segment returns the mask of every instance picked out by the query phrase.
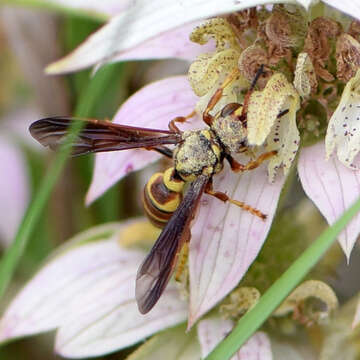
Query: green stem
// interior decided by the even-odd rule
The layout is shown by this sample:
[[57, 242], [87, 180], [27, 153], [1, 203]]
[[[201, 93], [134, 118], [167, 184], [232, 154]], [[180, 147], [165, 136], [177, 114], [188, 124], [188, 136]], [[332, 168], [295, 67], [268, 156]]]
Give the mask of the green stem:
[[220, 359], [225, 360], [229, 359], [249, 338], [264, 322], [294, 288], [320, 259], [336, 239], [339, 234], [356, 214], [360, 211], [360, 198], [343, 214], [341, 218], [323, 232], [317, 239], [288, 269], [271, 287], [261, 298], [257, 305], [251, 310], [243, 316], [231, 333], [207, 356], [205, 360], [216, 360]]

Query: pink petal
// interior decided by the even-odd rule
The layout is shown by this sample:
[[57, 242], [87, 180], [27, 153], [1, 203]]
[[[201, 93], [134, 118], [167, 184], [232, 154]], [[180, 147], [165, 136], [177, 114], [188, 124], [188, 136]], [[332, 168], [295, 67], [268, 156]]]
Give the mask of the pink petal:
[[[229, 320], [225, 320], [220, 318], [213, 317], [200, 321], [197, 327], [199, 341], [201, 346], [202, 356], [205, 357], [214, 349], [217, 344], [225, 338], [227, 334], [229, 334], [233, 327], [233, 323]], [[258, 359], [265, 360], [271, 360], [272, 356], [270, 340], [266, 334], [262, 332], [257, 332], [249, 339], [231, 359], [232, 360], [254, 360]]]
[[360, 20], [360, 4], [358, 1], [350, 0], [341, 0], [343, 1], [335, 0], [323, 0], [324, 3], [337, 9], [342, 12], [355, 18], [356, 19]]
[[[333, 156], [326, 162], [325, 146], [323, 142], [320, 142], [315, 145], [303, 149], [299, 159], [298, 170], [301, 182], [305, 192], [309, 198], [313, 201], [330, 225], [334, 223], [343, 213], [360, 195], [360, 175], [358, 171], [353, 171], [341, 164], [337, 158]], [[360, 215], [357, 215], [339, 236], [339, 242], [348, 260], [360, 230]]]
[[[144, 87], [128, 99], [121, 107], [113, 119], [115, 123], [131, 125], [141, 127], [163, 129], [167, 129], [169, 121], [177, 116], [187, 115], [193, 111], [197, 100], [185, 76], [178, 76], [158, 81]], [[119, 180], [132, 171], [138, 170], [153, 162], [162, 156], [154, 151], [148, 151], [140, 149], [105, 153], [96, 155], [95, 167], [92, 181], [86, 197], [87, 206], [101, 195]], [[181, 125], [181, 129], [198, 124], [204, 126], [198, 121], [191, 119], [188, 124]]]
[[198, 319], [231, 291], [236, 286], [258, 254], [265, 240], [273, 218], [284, 179], [280, 176], [272, 185], [268, 181], [266, 163], [256, 169], [242, 174], [235, 174], [227, 168], [215, 178], [214, 189], [227, 192], [232, 198], [246, 203], [258, 209], [268, 216], [265, 221], [233, 205], [225, 204], [216, 199], [204, 194], [200, 207], [199, 215], [192, 229], [192, 239], [190, 245], [190, 256], [189, 260], [190, 272], [190, 304], [189, 327]]
[[15, 234], [20, 223], [27, 206], [29, 198], [29, 183], [25, 161], [22, 152], [14, 143], [2, 136], [0, 136], [0, 194], [0, 212], [1, 216], [0, 227], [0, 241], [7, 245], [12, 241]]
[[[141, 44], [158, 36], [192, 22], [223, 14], [241, 10], [255, 5], [253, 0], [236, 1], [232, 0], [185, 0], [179, 1], [157, 0], [150, 1], [138, 1], [131, 7], [121, 13], [110, 20], [110, 22], [92, 35], [81, 45], [73, 52], [64, 58], [50, 65], [46, 70], [50, 73], [56, 73], [73, 71], [94, 65], [100, 63], [110, 62], [123, 53]], [[169, 55], [163, 50], [163, 56], [173, 56], [173, 46], [169, 46]], [[263, 0], [258, 3], [267, 3], [272, 2]], [[156, 47], [153, 54], [155, 54], [160, 50]], [[180, 44], [185, 43], [181, 39]], [[172, 39], [174, 35], [172, 32]]]

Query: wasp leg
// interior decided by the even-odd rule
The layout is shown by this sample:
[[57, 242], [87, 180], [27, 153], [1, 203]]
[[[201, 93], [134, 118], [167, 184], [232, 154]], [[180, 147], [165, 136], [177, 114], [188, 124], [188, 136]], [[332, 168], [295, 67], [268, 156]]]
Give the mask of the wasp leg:
[[[247, 92], [244, 98], [244, 102], [243, 106], [239, 115], [239, 119], [243, 124], [246, 128], [247, 118], [247, 111], [250, 99], [251, 96], [254, 90], [256, 84], [259, 78], [264, 72], [264, 64], [262, 64], [257, 71], [248, 91]], [[239, 114], [234, 113], [237, 115]]]
[[276, 150], [268, 152], [262, 154], [257, 158], [255, 160], [251, 161], [245, 165], [238, 162], [230, 155], [226, 155], [226, 159], [227, 159], [230, 165], [232, 170], [235, 172], [240, 172], [254, 169], [261, 165], [262, 162], [268, 159], [277, 154]]
[[154, 150], [165, 156], [169, 158], [173, 158], [173, 151], [165, 146], [157, 146], [150, 149], [148, 150]]
[[215, 107], [215, 106], [221, 98], [223, 93], [224, 88], [226, 88], [232, 81], [236, 79], [240, 72], [238, 68], [236, 68], [226, 77], [224, 81], [220, 86], [215, 92], [213, 96], [211, 97], [205, 110], [203, 114], [203, 120], [207, 125], [211, 126], [213, 120], [213, 116], [208, 113]]
[[183, 123], [187, 120], [195, 116], [196, 115], [196, 111], [194, 109], [189, 115], [185, 116], [180, 116], [176, 117], [169, 122], [168, 127], [171, 131], [178, 133], [181, 133], [180, 129], [175, 125], [176, 122]]
[[232, 199], [225, 194], [225, 193], [217, 191], [214, 191], [212, 187], [212, 181], [209, 181], [206, 190], [205, 188], [205, 193], [206, 193], [215, 197], [224, 202], [229, 202], [235, 205], [236, 205], [246, 211], [250, 212], [251, 214], [256, 216], [262, 219], [262, 220], [266, 220], [267, 216], [268, 215], [264, 214], [259, 210], [255, 208], [254, 208], [247, 204], [243, 202]]

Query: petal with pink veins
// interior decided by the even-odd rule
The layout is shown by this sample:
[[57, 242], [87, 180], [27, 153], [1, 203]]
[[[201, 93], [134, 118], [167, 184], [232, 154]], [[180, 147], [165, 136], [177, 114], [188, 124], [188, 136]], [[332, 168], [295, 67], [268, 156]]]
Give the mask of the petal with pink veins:
[[[131, 222], [127, 222], [122, 225], [114, 224], [96, 227], [79, 235], [63, 249], [59, 251], [32, 279], [11, 303], [0, 321], [0, 340], [4, 341], [15, 338], [39, 333], [61, 327], [57, 337], [57, 352], [74, 356], [80, 352], [94, 357], [101, 347], [102, 354], [139, 341], [157, 331], [184, 321], [187, 315], [186, 303], [180, 300], [173, 285], [168, 286], [154, 311], [146, 317], [140, 314], [136, 305], [134, 288], [137, 269], [146, 254], [142, 251], [124, 248], [119, 245], [122, 229]], [[93, 336], [97, 339], [92, 342], [81, 342]]]
[[[187, 303], [181, 300], [177, 287], [173, 282], [169, 284], [155, 307], [148, 313], [144, 315], [139, 312], [135, 298], [135, 288], [136, 270], [132, 272], [125, 280], [114, 274], [101, 283], [97, 283], [92, 292], [84, 292], [68, 313], [56, 335], [55, 351], [63, 357], [78, 358], [103, 355], [134, 344], [155, 333], [185, 321], [187, 316]], [[139, 267], [139, 262], [135, 262], [134, 266]]]
[[[144, 87], [128, 99], [120, 108], [114, 118], [114, 123], [131, 125], [140, 127], [160, 129], [168, 129], [168, 124], [170, 120], [178, 116], [185, 116], [193, 111], [197, 100], [185, 76], [177, 76], [155, 82]], [[138, 170], [155, 161], [162, 156], [154, 151], [148, 151], [141, 149], [105, 153], [96, 155], [95, 167], [91, 184], [86, 197], [87, 206], [101, 195], [119, 180], [132, 171]], [[193, 118], [185, 124], [181, 124], [182, 129], [196, 126], [203, 127], [203, 125], [197, 118]]]
[[[167, 37], [165, 32], [169, 32], [172, 40], [168, 39], [166, 42], [177, 41], [172, 31], [186, 24], [211, 17], [242, 10], [260, 4], [264, 4], [273, 2], [264, 0], [257, 1], [251, 0], [238, 1], [230, 0], [176, 0], [172, 1], [164, 0], [138, 0], [130, 7], [111, 19], [106, 25], [92, 35], [74, 51], [62, 59], [50, 65], [46, 70], [50, 73], [60, 73], [78, 70], [101, 63], [112, 62], [116, 58], [135, 47], [159, 36]], [[153, 49], [155, 53], [162, 52], [164, 57], [174, 56], [174, 44], [168, 44], [169, 47]], [[184, 44], [184, 40], [179, 38], [178, 49], [184, 58], [186, 53], [181, 48]]]
[[64, 315], [68, 310], [69, 301], [77, 294], [87, 287], [91, 287], [94, 281], [103, 277], [117, 267], [118, 261], [129, 261], [129, 265], [132, 266], [132, 261], [141, 261], [143, 254], [139, 252], [122, 252], [117, 249], [116, 242], [107, 240], [122, 228], [111, 226], [99, 226], [83, 233], [74, 238], [74, 243], [85, 241], [89, 238], [101, 238], [103, 242], [95, 242], [87, 246], [74, 247], [72, 251], [59, 250], [60, 254], [54, 260], [47, 263], [20, 292], [12, 302], [3, 315], [0, 321], [0, 340], [2, 341], [17, 337], [39, 333], [56, 328], [61, 322]]
[[29, 183], [26, 165], [24, 157], [19, 147], [18, 148], [14, 142], [4, 136], [0, 136], [0, 151], [1, 155], [0, 168], [0, 212], [1, 216], [0, 227], [0, 242], [7, 246], [13, 239], [27, 206], [29, 198]]
[[268, 181], [266, 163], [256, 169], [240, 174], [232, 172], [227, 168], [214, 179], [214, 190], [226, 191], [227, 195], [236, 200], [242, 201], [266, 214], [267, 218], [265, 221], [234, 205], [226, 204], [205, 194], [202, 199], [198, 216], [192, 230], [192, 239], [190, 243], [189, 269], [190, 277], [190, 303], [189, 328], [205, 313], [234, 289], [258, 254], [265, 240], [273, 219], [281, 189], [284, 181], [284, 176], [278, 176], [277, 180], [271, 185]]
[[[323, 141], [315, 145], [303, 149], [299, 159], [298, 170], [301, 182], [305, 192], [319, 209], [330, 225], [334, 223], [354, 202], [360, 196], [360, 175], [358, 171], [351, 170], [345, 166], [333, 155], [327, 162], [326, 158], [325, 147]], [[357, 215], [339, 235], [339, 242], [348, 260], [352, 250], [360, 231], [360, 215]]]
[[[203, 359], [216, 347], [216, 345], [220, 342], [230, 333], [233, 327], [232, 321], [223, 319], [219, 317], [212, 317], [200, 321], [197, 327], [198, 336], [201, 347]], [[268, 360], [272, 360], [272, 354], [270, 341], [267, 335], [263, 332], [256, 332], [240, 349], [230, 360], [256, 360], [254, 359]]]

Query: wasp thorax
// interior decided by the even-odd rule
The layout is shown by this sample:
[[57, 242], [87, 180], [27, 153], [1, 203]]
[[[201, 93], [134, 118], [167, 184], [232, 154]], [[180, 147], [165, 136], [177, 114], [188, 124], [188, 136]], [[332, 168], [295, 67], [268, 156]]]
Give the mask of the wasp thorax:
[[222, 144], [225, 148], [227, 152], [232, 153], [238, 153], [242, 151], [247, 144], [246, 142], [247, 134], [246, 128], [243, 125], [239, 118], [232, 115], [224, 116], [220, 115], [215, 118], [211, 126], [212, 129], [216, 134]]
[[183, 137], [183, 141], [177, 148], [174, 153], [175, 168], [177, 173], [181, 176], [181, 178], [187, 181], [193, 181], [198, 175], [203, 174], [211, 175], [219, 172], [222, 168], [222, 150], [220, 145], [213, 134], [210, 130], [201, 130], [197, 131], [185, 131], [182, 136]]

